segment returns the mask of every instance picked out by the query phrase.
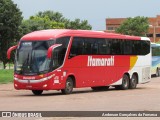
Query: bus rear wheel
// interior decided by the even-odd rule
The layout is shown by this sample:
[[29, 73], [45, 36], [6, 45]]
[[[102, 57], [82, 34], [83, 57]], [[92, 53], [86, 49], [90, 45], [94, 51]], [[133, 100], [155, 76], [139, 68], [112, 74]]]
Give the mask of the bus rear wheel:
[[126, 74], [124, 74], [122, 80], [122, 85], [115, 86], [115, 89], [120, 90], [127, 90], [129, 87], [129, 76]]
[[137, 85], [138, 81], [138, 79], [136, 75], [134, 74], [133, 74], [129, 84], [129, 88], [131, 89], [135, 89]]
[[63, 89], [60, 91], [64, 94], [71, 94], [73, 90], [74, 85], [73, 81], [71, 77], [68, 77], [66, 82], [65, 89]]
[[43, 91], [44, 90], [32, 90], [32, 93], [35, 95], [41, 95]]

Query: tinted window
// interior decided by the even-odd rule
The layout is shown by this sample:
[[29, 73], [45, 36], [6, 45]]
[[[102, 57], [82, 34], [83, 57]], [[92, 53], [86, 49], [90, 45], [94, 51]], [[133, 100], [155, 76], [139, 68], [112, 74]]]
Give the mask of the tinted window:
[[97, 40], [98, 44], [98, 53], [101, 54], [110, 54], [110, 45], [109, 40], [105, 39], [99, 39]]
[[55, 69], [61, 66], [63, 63], [67, 48], [69, 43], [70, 37], [61, 37], [63, 38], [58, 38], [55, 43], [58, 44], [62, 44], [62, 46], [55, 48], [54, 52], [53, 53], [53, 68]]
[[17, 49], [15, 61], [15, 72], [18, 74], [28, 75], [31, 74], [40, 74], [44, 73], [49, 70], [49, 65], [50, 63], [48, 59], [47, 58], [47, 54], [48, 48], [55, 42], [53, 41], [21, 41], [18, 49]]
[[141, 55], [141, 54], [142, 50], [141, 52], [142, 48], [141, 49], [142, 45], [141, 47], [141, 41], [133, 41], [132, 44], [133, 42], [132, 48], [133, 52], [131, 53], [134, 55]]
[[89, 38], [79, 37], [75, 37], [73, 40], [72, 44], [71, 49], [70, 55], [72, 56], [81, 55], [145, 55], [149, 53], [150, 51], [150, 42], [148, 41], [129, 40], [115, 39], [96, 38]]
[[93, 55], [91, 54], [95, 55], [93, 54], [98, 54], [98, 45], [96, 41], [96, 39], [92, 38], [85, 38], [84, 45], [84, 54]]
[[115, 55], [121, 55], [123, 50], [122, 48], [123, 46], [121, 40], [115, 39], [113, 39], [109, 42], [111, 42], [110, 45], [111, 43], [110, 47], [111, 51], [110, 50], [110, 54]]
[[82, 38], [76, 38], [78, 37], [74, 38], [72, 43], [70, 53], [70, 57], [78, 55], [82, 55], [83, 53], [84, 43], [84, 39]]
[[70, 38], [71, 37], [61, 37], [63, 38], [58, 38], [55, 43], [56, 44], [62, 44], [62, 47], [66, 49], [67, 49]]
[[132, 50], [133, 44], [133, 42], [128, 40], [124, 40], [122, 41], [123, 43], [123, 49], [124, 47], [123, 51], [124, 49], [123, 54], [128, 55], [133, 54], [133, 48]]
[[148, 41], [142, 41], [141, 44], [141, 55], [145, 55], [149, 53], [150, 51], [150, 42]]

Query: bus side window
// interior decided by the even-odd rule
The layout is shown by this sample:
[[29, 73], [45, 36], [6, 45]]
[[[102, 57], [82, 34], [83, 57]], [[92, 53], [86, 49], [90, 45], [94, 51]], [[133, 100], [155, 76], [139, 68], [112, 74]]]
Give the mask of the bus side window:
[[83, 38], [81, 38], [75, 37], [72, 42], [71, 48], [69, 56], [69, 58], [71, 58], [78, 55], [82, 55], [83, 53], [83, 44], [84, 44], [83, 40], [84, 42]]
[[56, 40], [56, 44], [62, 44], [61, 48], [60, 46], [59, 48], [58, 57], [59, 61], [59, 65], [61, 65], [63, 63], [66, 52], [67, 48], [69, 43], [70, 37], [61, 37], [63, 38], [59, 38]]
[[97, 40], [98, 44], [98, 53], [102, 55], [108, 54], [109, 52], [109, 48], [107, 43], [105, 42], [109, 42], [104, 40], [106, 39], [99, 39]]
[[97, 42], [95, 38], [85, 38], [84, 47], [84, 54], [87, 55], [94, 55], [98, 54], [98, 46]]
[[133, 50], [133, 54], [136, 55], [141, 55], [141, 42], [139, 41], [133, 41], [133, 45], [132, 46]]
[[53, 59], [52, 63], [53, 65], [53, 69], [54, 69], [58, 68], [61, 64], [60, 65], [61, 61], [60, 58], [60, 54], [59, 54], [62, 47], [57, 47], [59, 48], [55, 48], [52, 54], [52, 59]]
[[84, 47], [84, 54], [87, 55], [91, 55], [92, 53], [92, 44], [90, 39], [89, 38], [85, 38]]
[[124, 51], [124, 55], [130, 55], [131, 54], [132, 56], [132, 47], [135, 45], [131, 43], [133, 42], [130, 40], [124, 40], [123, 43], [124, 48], [123, 46], [124, 50], [123, 53]]
[[150, 51], [150, 42], [148, 41], [142, 41], [141, 44], [141, 55], [145, 55], [149, 53]]
[[91, 53], [92, 55], [96, 55], [99, 54], [98, 51], [98, 40], [96, 38], [92, 38], [90, 39], [91, 43]]
[[111, 54], [111, 44], [112, 42], [111, 41], [113, 40], [109, 39], [105, 39], [106, 49], [106, 54]]
[[111, 50], [111, 54], [114, 55], [118, 55], [122, 54], [121, 43], [120, 45], [120, 40], [116, 39], [113, 39], [111, 42], [111, 48], [110, 46]]

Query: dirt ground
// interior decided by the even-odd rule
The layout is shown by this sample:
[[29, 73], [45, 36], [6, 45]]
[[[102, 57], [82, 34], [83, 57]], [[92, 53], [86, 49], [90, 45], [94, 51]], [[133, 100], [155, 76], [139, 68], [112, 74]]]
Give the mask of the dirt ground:
[[[105, 91], [93, 92], [90, 88], [74, 89], [74, 90], [73, 94], [67, 95], [62, 95], [60, 91], [45, 91], [42, 96], [34, 96], [31, 91], [23, 90], [16, 90], [13, 88], [13, 84], [4, 84], [0, 85], [0, 111], [160, 111], [160, 78], [152, 78], [150, 83], [144, 84], [138, 84], [137, 89], [131, 90], [116, 90], [113, 88], [108, 89], [110, 90]], [[76, 119], [77, 120], [81, 120], [81, 119], [85, 120], [96, 119], [94, 120], [106, 119], [108, 120], [113, 119], [113, 120], [117, 118], [110, 118], [111, 117], [101, 118], [84, 118], [66, 117], [64, 118], [35, 118], [33, 119], [40, 120], [62, 120], [60, 119], [72, 120]], [[143, 120], [147, 118], [146, 117], [144, 118], [140, 118], [140, 120]], [[131, 120], [134, 118], [125, 118], [127, 120], [127, 119]], [[124, 118], [118, 118], [119, 120], [124, 119]], [[159, 119], [157, 118], [153, 118], [157, 120]], [[148, 118], [146, 119], [151, 119], [152, 118]]]

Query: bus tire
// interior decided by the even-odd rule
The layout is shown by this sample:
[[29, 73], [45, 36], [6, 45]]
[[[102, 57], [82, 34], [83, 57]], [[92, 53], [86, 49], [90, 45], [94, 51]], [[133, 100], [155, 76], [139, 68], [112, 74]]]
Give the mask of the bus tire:
[[124, 74], [122, 80], [122, 85], [120, 85], [120, 89], [123, 90], [127, 90], [129, 87], [129, 76], [126, 74]]
[[41, 95], [43, 92], [43, 90], [32, 90], [32, 93], [35, 95]]
[[160, 69], [158, 68], [157, 67], [156, 73], [156, 77], [159, 77], [160, 75]]
[[129, 87], [131, 89], [135, 89], [137, 85], [138, 81], [138, 79], [136, 75], [134, 74], [133, 73], [131, 80], [130, 78]]
[[74, 85], [73, 80], [71, 77], [68, 77], [66, 81], [65, 89], [63, 89], [60, 91], [64, 94], [71, 94], [73, 90]]

